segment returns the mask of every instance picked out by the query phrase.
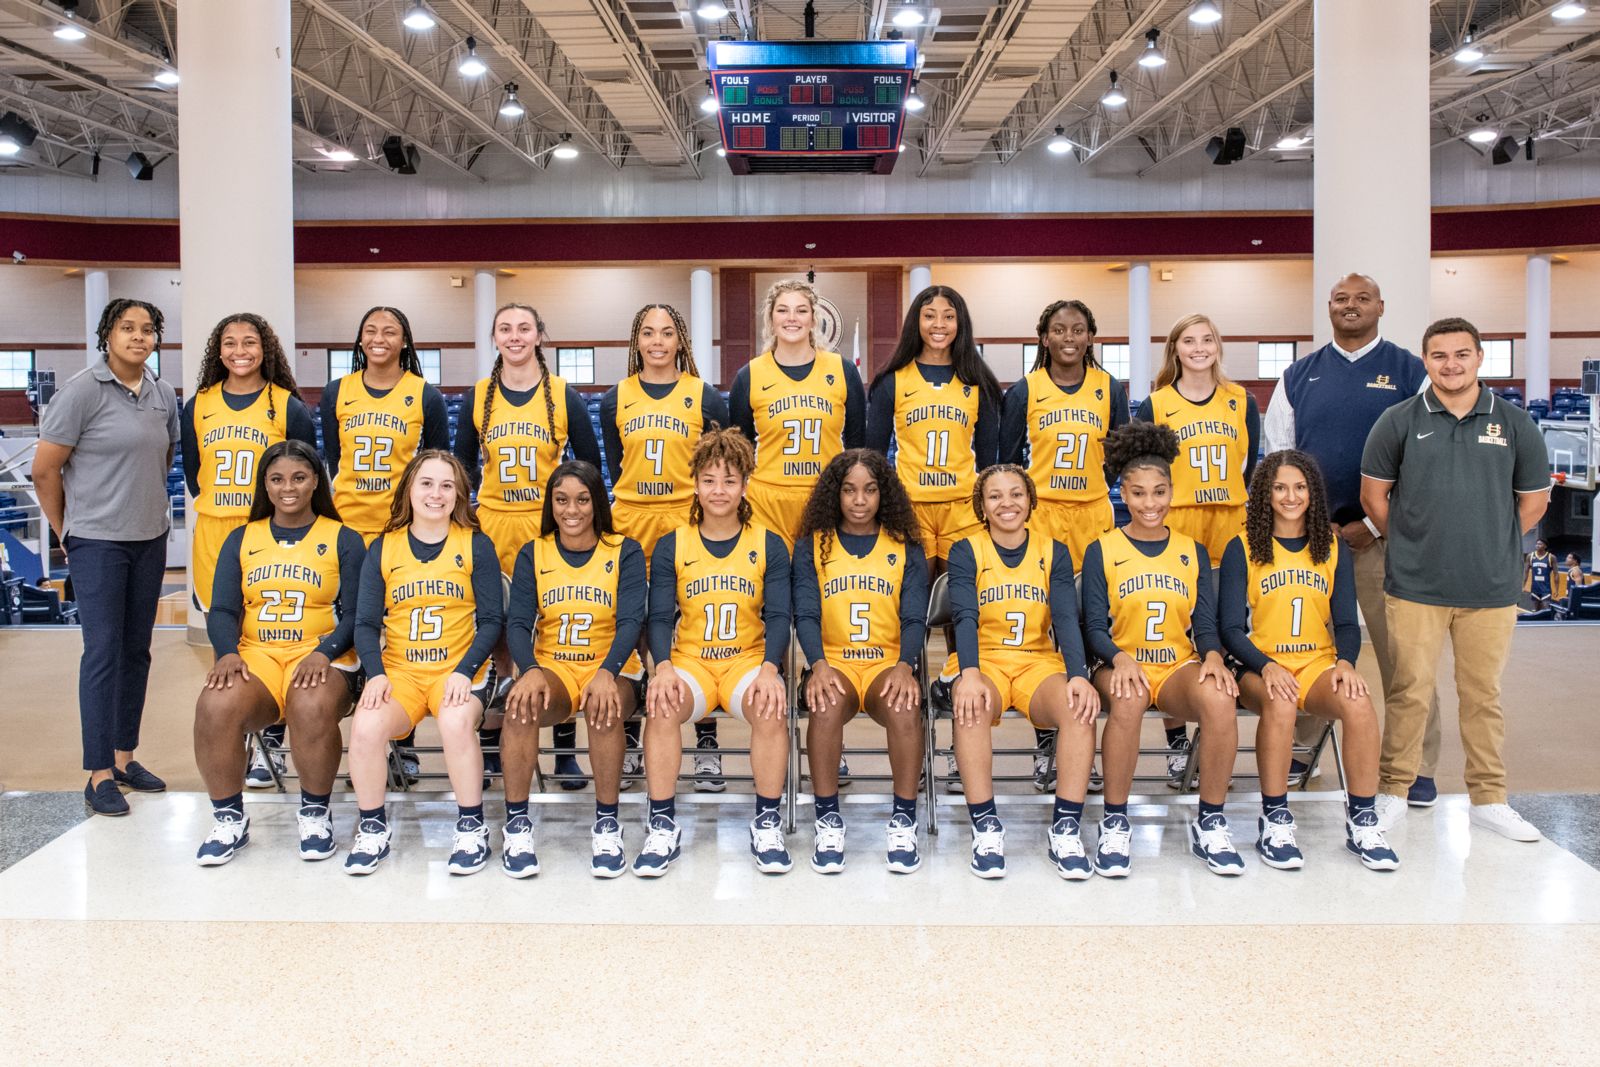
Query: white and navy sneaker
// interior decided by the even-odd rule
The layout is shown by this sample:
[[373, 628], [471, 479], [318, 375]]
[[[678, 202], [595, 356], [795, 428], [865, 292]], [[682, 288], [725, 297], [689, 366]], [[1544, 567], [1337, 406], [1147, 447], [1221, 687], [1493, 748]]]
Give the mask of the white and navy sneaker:
[[391, 851], [390, 844], [392, 833], [387, 823], [372, 818], [359, 821], [356, 835], [343, 868], [348, 875], [366, 875], [372, 873], [383, 859], [387, 858]]
[[641, 752], [625, 751], [622, 766], [622, 775], [619, 788], [625, 791], [632, 788], [644, 774], [643, 756]]
[[712, 736], [705, 736], [698, 740], [693, 761], [694, 789], [698, 792], [721, 793], [727, 787], [721, 778], [722, 768], [717, 739]]
[[675, 820], [664, 815], [654, 815], [648, 820], [646, 840], [633, 865], [633, 871], [637, 876], [651, 878], [663, 875], [672, 861], [678, 859], [681, 853], [681, 829]]
[[1079, 819], [1065, 816], [1055, 821], [1048, 833], [1048, 852], [1060, 877], [1067, 880], [1084, 880], [1092, 877], [1092, 870], [1081, 839]]
[[1273, 809], [1270, 813], [1258, 816], [1258, 838], [1256, 849], [1265, 864], [1274, 868], [1286, 870], [1299, 869], [1304, 866], [1304, 857], [1296, 842], [1296, 824], [1292, 813], [1287, 807]]
[[845, 757], [841, 755], [838, 769], [837, 782], [840, 787], [844, 787], [851, 784], [850, 771]]
[[902, 812], [893, 814], [886, 827], [887, 841], [887, 866], [892, 873], [908, 874], [917, 870], [922, 865], [917, 842], [917, 825], [911, 818]]
[[845, 866], [844, 843], [847, 829], [839, 812], [830, 812], [815, 821], [815, 837], [813, 854], [810, 862], [813, 870], [823, 874], [833, 874], [841, 872]]
[[1104, 779], [1099, 769], [1098, 757], [1092, 762], [1087, 784], [1087, 792], [1095, 794], [1103, 793], [1104, 786]]
[[[488, 828], [480, 817], [460, 817], [457, 822], [450, 855], [446, 865], [449, 872], [454, 875], [465, 875], [477, 872], [486, 864], [490, 854]], [[530, 826], [529, 849], [531, 855], [531, 830]]]
[[1095, 873], [1108, 878], [1127, 877], [1131, 868], [1131, 823], [1127, 816], [1122, 814], [1109, 814], [1100, 820], [1096, 852], [1092, 864]]
[[1209, 870], [1216, 874], [1227, 876], [1234, 876], [1244, 873], [1245, 868], [1243, 860], [1234, 847], [1231, 837], [1231, 831], [1225, 815], [1213, 813], [1190, 821], [1189, 832], [1192, 853], [1205, 861]]
[[245, 779], [245, 787], [251, 789], [273, 789], [278, 782], [273, 773], [274, 767], [281, 776], [285, 768], [283, 757], [272, 749], [271, 745], [257, 745], [252, 741], [248, 743], [251, 751], [250, 763]]
[[[750, 850], [755, 859], [755, 865], [760, 873], [777, 874], [787, 873], [792, 867], [792, 861], [786, 847], [781, 818], [777, 811], [766, 811], [758, 814], [750, 824]], [[842, 866], [842, 854], [840, 860]]]
[[972, 856], [969, 869], [980, 878], [991, 879], [1004, 878], [1006, 871], [1004, 852], [1004, 829], [999, 819], [993, 816], [985, 816], [973, 827]]
[[1383, 832], [1378, 826], [1377, 815], [1370, 809], [1364, 809], [1346, 818], [1347, 839], [1346, 844], [1347, 850], [1356, 855], [1365, 867], [1372, 870], [1397, 870], [1400, 862], [1397, 855], [1389, 845]]
[[1189, 738], [1185, 738], [1169, 743], [1167, 761], [1168, 789], [1182, 790], [1188, 766], [1192, 744]]
[[[508, 820], [503, 827], [502, 870], [509, 877], [520, 879], [537, 875], [541, 869], [535, 851], [532, 821], [526, 814], [519, 814]], [[456, 871], [454, 867], [455, 855], [451, 855], [452, 873], [470, 873], [478, 867]], [[487, 859], [487, 831], [485, 827], [483, 836], [485, 852], [483, 859]], [[456, 848], [460, 850], [462, 833], [458, 826]]]
[[946, 792], [960, 795], [965, 791], [959, 775], [958, 765], [954, 753], [946, 753]]
[[1033, 785], [1036, 791], [1042, 793], [1054, 792], [1057, 772], [1055, 760], [1056, 734], [1052, 731], [1044, 741], [1036, 747], [1033, 760]]
[[237, 852], [249, 843], [248, 817], [230, 808], [214, 812], [214, 822], [211, 831], [196, 853], [196, 863], [202, 866], [220, 866], [230, 861]]
[[624, 836], [622, 827], [617, 818], [606, 816], [596, 820], [591, 829], [591, 843], [592, 849], [591, 872], [596, 878], [614, 878], [624, 873], [627, 866], [624, 853]]
[[302, 860], [315, 861], [331, 858], [336, 852], [333, 824], [329, 809], [323, 805], [303, 805], [298, 809], [297, 820], [299, 835], [299, 855]]

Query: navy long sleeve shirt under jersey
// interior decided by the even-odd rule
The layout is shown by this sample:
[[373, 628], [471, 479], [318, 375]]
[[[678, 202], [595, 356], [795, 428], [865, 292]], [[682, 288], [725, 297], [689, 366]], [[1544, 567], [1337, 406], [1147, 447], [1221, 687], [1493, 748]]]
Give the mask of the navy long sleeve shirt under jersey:
[[[1067, 546], [1054, 541], [1049, 577], [1049, 606], [1054, 636], [1066, 673], [1073, 677], [1088, 677], [1071, 557]], [[949, 589], [952, 620], [955, 628], [957, 657], [961, 670], [980, 666], [978, 633], [979, 607], [975, 553], [969, 539], [953, 545], [948, 561]], [[1014, 550], [995, 545], [1003, 562], [1010, 567], [1019, 566], [1030, 543], [1026, 540]]]
[[[1102, 663], [1109, 665], [1121, 651], [1112, 638], [1112, 624], [1101, 544], [1096, 540], [1085, 550], [1081, 575], [1083, 617], [1088, 649]], [[1195, 601], [1191, 613], [1190, 638], [1200, 656], [1223, 651], [1217, 624], [1216, 596], [1210, 574], [1211, 565], [1205, 546], [1196, 543], [1198, 581]], [[1154, 542], [1130, 539], [1130, 543], [1147, 557], [1156, 558], [1166, 549], [1170, 536]]]
[[[472, 584], [475, 608], [475, 632], [473, 641], [453, 671], [473, 679], [498, 642], [504, 627], [504, 609], [500, 566], [492, 542], [481, 531], [474, 531], [472, 538], [473, 575]], [[385, 541], [399, 532], [392, 532], [374, 541], [366, 556], [362, 571], [355, 632], [355, 646], [363, 668], [369, 678], [385, 674], [380, 638], [383, 632], [387, 593], [382, 576], [382, 551]], [[420, 562], [432, 562], [442, 550], [446, 540], [431, 544], [419, 540], [408, 528], [405, 532], [412, 552]]]
[[[1260, 413], [1254, 397], [1247, 392], [1246, 397], [1247, 403], [1246, 408], [1245, 425], [1247, 437], [1247, 452], [1245, 469], [1243, 475], [1244, 485], [1248, 488], [1260, 455], [1261, 429]], [[1148, 396], [1140, 404], [1136, 417], [1139, 421], [1154, 422], [1152, 401]]]
[[[782, 537], [767, 530], [766, 563], [764, 578], [762, 614], [765, 634], [764, 660], [781, 668], [790, 640], [791, 617], [790, 560]], [[677, 530], [662, 537], [656, 544], [651, 561], [648, 625], [649, 649], [655, 663], [661, 663], [671, 658], [676, 616], [678, 612], [677, 597], [676, 551]], [[700, 535], [696, 527], [694, 533], [713, 558], [726, 559], [737, 545], [740, 535], [724, 540], [712, 540]]]
[[[568, 383], [566, 387], [567, 439], [566, 450], [576, 459], [588, 462], [600, 470], [603, 461], [585, 401], [573, 386]], [[472, 413], [481, 412], [482, 400], [474, 385], [465, 391], [455, 437], [453, 451], [469, 473], [474, 491], [481, 485], [480, 438]], [[502, 403], [519, 409], [533, 403], [532, 420], [543, 425], [546, 414], [541, 383], [528, 390], [509, 390], [501, 382], [500, 391], [492, 406], [496, 411]]]
[[[863, 447], [866, 433], [866, 397], [858, 370], [849, 359], [843, 359], [843, 370], [846, 387], [845, 421], [843, 432], [843, 447], [847, 449]], [[730, 390], [728, 405], [731, 421], [752, 443], [757, 440], [753, 410], [750, 403], [750, 374], [748, 364], [738, 371]], [[779, 369], [796, 382], [803, 380], [810, 372], [815, 360], [798, 366], [779, 365]]]
[[[245, 528], [241, 526], [230, 533], [225, 540], [215, 567], [210, 611], [206, 614], [206, 632], [216, 657], [237, 653], [241, 633], [243, 609], [243, 577], [240, 554]], [[316, 650], [333, 660], [351, 649], [358, 606], [358, 593], [366, 548], [361, 535], [347, 527], [341, 527], [336, 545], [339, 567], [339, 590], [336, 608], [336, 625], [334, 630], [320, 639]], [[273, 522], [269, 527], [273, 540], [284, 545], [297, 545], [310, 531], [315, 523], [296, 528], [282, 527]]]
[[[613, 385], [603, 396], [600, 408], [600, 418], [605, 460], [612, 485], [619, 481], [624, 447], [619, 426], [618, 413], [618, 389]], [[699, 433], [705, 433], [714, 424], [725, 429], [732, 425], [727, 404], [717, 390], [708, 382], [704, 385], [701, 402], [702, 424]], [[669, 395], [676, 387], [677, 383], [654, 383], [641, 380], [639, 384], [646, 395], [658, 401]]]
[[[1014, 383], [1005, 395], [1000, 422], [998, 461], [1027, 467], [1030, 463], [1027, 419], [1029, 395], [1029, 384], [1026, 375]], [[1125, 387], [1119, 380], [1112, 377], [1110, 387], [1110, 424], [1106, 429], [1106, 434], [1126, 424], [1130, 419]], [[1080, 381], [1076, 386], [1064, 387], [1051, 383], [1065, 395], [1075, 395], [1084, 383]], [[1108, 486], [1116, 481], [1117, 474], [1108, 470], [1105, 476]]]
[[[814, 535], [797, 541], [792, 563], [793, 609], [795, 630], [808, 663], [814, 664], [825, 659], [821, 624], [822, 600], [814, 553]], [[899, 618], [900, 627], [899, 660], [913, 666], [917, 663], [925, 641], [929, 585], [926, 560], [920, 545], [913, 542], [904, 546], [903, 569], [900, 579]], [[835, 531], [832, 553], [842, 551], [860, 559], [872, 552], [881, 534], [853, 535]]]
[[[1221, 640], [1228, 652], [1249, 670], [1258, 673], [1272, 660], [1250, 640], [1248, 554], [1243, 540], [1235, 539], [1228, 544], [1221, 564], [1219, 607]], [[1361, 639], [1351, 551], [1341, 550], [1336, 564], [1331, 594], [1331, 607], [1336, 654], [1339, 659], [1354, 664], [1359, 654]], [[1275, 538], [1286, 551], [1298, 552], [1306, 546], [1308, 538]]]
[[[624, 539], [619, 559], [614, 639], [599, 667], [617, 676], [637, 646], [645, 622], [647, 598], [646, 566], [642, 549], [633, 539]], [[534, 637], [538, 591], [533, 545], [530, 541], [520, 549], [514, 564], [506, 633], [508, 649], [520, 673], [537, 665]], [[570, 551], [558, 542], [558, 552], [569, 566], [582, 567], [593, 557], [594, 549]]]
[[[436, 449], [449, 450], [451, 446], [448, 410], [442, 393], [433, 385], [424, 383], [422, 392], [423, 422], [420, 449]], [[337, 474], [341, 457], [341, 447], [336, 409], [341, 379], [334, 379], [324, 388], [319, 404], [319, 417], [323, 431], [323, 455], [330, 474]], [[388, 395], [392, 388], [380, 390], [367, 385], [367, 391], [374, 397], [381, 398]]]
[[[885, 377], [876, 383], [870, 393], [866, 426], [865, 447], [887, 454], [895, 433], [895, 414], [894, 383], [892, 377]], [[980, 471], [996, 462], [999, 447], [1001, 422], [998, 406], [986, 398], [981, 398], [971, 443], [976, 470]], [[928, 384], [939, 386], [947, 384], [956, 378], [953, 365], [927, 365], [919, 362], [912, 364]]]
[[[192, 395], [183, 406], [180, 420], [181, 454], [186, 484], [191, 497], [199, 497], [201, 490], [198, 480], [201, 458], [194, 412], [195, 401]], [[308, 408], [299, 397], [290, 395], [280, 388], [274, 387], [276, 403], [283, 404], [286, 421], [286, 437], [304, 442], [317, 451], [316, 429]], [[225, 391], [221, 394], [229, 410], [237, 412], [245, 410], [258, 399], [262, 390], [244, 394], [234, 394]]]

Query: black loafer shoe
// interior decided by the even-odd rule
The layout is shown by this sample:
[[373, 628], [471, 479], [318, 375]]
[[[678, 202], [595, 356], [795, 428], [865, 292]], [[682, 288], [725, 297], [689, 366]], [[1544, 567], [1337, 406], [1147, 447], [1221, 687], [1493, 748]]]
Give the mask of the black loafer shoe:
[[95, 786], [92, 782], [86, 785], [84, 795], [86, 803], [94, 814], [110, 816], [124, 816], [130, 813], [130, 806], [118, 788], [116, 782], [108, 779]]
[[125, 771], [113, 767], [113, 778], [116, 783], [138, 792], [164, 792], [167, 787], [164, 781], [143, 767], [136, 761], [130, 761]]

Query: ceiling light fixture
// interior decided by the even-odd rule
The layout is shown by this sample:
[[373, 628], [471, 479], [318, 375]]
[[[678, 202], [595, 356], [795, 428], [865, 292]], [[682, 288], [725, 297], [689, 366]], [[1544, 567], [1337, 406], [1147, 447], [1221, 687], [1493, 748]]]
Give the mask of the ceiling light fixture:
[[719, 103], [711, 84], [709, 78], [707, 81], [707, 95], [700, 101], [700, 109], [703, 113], [710, 114], [715, 113], [719, 107]]
[[726, 18], [729, 14], [729, 8], [719, 3], [705, 3], [698, 6], [697, 13], [701, 18], [714, 21]]
[[169, 68], [163, 68], [156, 73], [153, 80], [162, 85], [170, 87], [178, 85], [180, 81], [179, 75], [176, 71]]
[[1213, 0], [1203, 0], [1190, 11], [1188, 18], [1191, 23], [1202, 25], [1211, 25], [1221, 20], [1223, 16], [1221, 11]]
[[403, 25], [413, 31], [419, 32], [429, 30], [435, 27], [437, 21], [424, 3], [415, 3], [407, 11], [402, 20]]
[[20, 151], [21, 147], [17, 141], [9, 137], [0, 137], [0, 156], [16, 156]]
[[1149, 69], [1154, 69], [1164, 66], [1167, 61], [1165, 56], [1158, 44], [1160, 30], [1153, 27], [1146, 32], [1147, 45], [1137, 62], [1140, 66]]
[[1066, 138], [1064, 132], [1064, 127], [1056, 126], [1053, 138], [1048, 141], [1046, 146], [1048, 151], [1056, 155], [1062, 155], [1070, 152], [1073, 146], [1071, 141]]
[[1464, 63], [1474, 63], [1484, 59], [1484, 52], [1473, 43], [1477, 28], [1477, 24], [1470, 24], [1461, 46], [1454, 55], [1456, 61]]
[[1119, 89], [1117, 72], [1113, 70], [1109, 72], [1110, 87], [1101, 100], [1104, 105], [1112, 107], [1119, 107], [1127, 104], [1127, 96]]
[[480, 77], [488, 72], [488, 66], [476, 55], [476, 39], [472, 36], [468, 36], [465, 41], [467, 52], [458, 65], [458, 72], [462, 77], [475, 78]]
[[1485, 144], [1493, 142], [1497, 139], [1499, 135], [1497, 130], [1489, 127], [1481, 127], [1474, 130], [1467, 135], [1469, 141], [1479, 144]]
[[1585, 5], [1578, 3], [1562, 3], [1552, 10], [1551, 14], [1555, 19], [1566, 21], [1576, 19], [1586, 14], [1588, 9]]
[[505, 117], [513, 119], [520, 118], [526, 113], [526, 109], [521, 105], [517, 95], [517, 85], [513, 83], [506, 83], [505, 87], [506, 97], [499, 110], [499, 114]]
[[925, 17], [921, 10], [916, 7], [914, 0], [904, 0], [903, 4], [895, 13], [892, 18], [893, 25], [904, 29], [921, 25], [924, 21]]
[[726, 148], [719, 146], [716, 150], [716, 155], [720, 157], [726, 157], [727, 153]]
[[926, 103], [917, 92], [917, 84], [913, 83], [904, 103], [906, 110], [914, 113], [919, 112], [926, 107]]
[[339, 162], [351, 162], [356, 160], [356, 155], [348, 149], [335, 147], [331, 148], [323, 146], [317, 149], [328, 161]]
[[1274, 148], [1281, 151], [1291, 151], [1302, 147], [1307, 143], [1308, 138], [1293, 135], [1289, 135], [1282, 138], [1275, 143]]
[[564, 131], [561, 135], [561, 141], [551, 152], [556, 159], [569, 160], [577, 158], [580, 153], [578, 147], [571, 143], [571, 134]]

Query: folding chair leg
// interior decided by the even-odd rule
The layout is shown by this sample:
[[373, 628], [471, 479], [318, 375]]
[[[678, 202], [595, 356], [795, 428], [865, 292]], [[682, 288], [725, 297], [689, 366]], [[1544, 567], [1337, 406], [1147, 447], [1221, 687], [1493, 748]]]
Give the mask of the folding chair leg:
[[1180, 794], [1189, 794], [1197, 791], [1199, 775], [1198, 771], [1201, 730], [1198, 723], [1191, 741]]
[[938, 836], [937, 786], [935, 775], [936, 718], [932, 713], [930, 701], [929, 713], [926, 718], [924, 765], [924, 787], [928, 832], [930, 836]]
[[1327, 741], [1331, 744], [1334, 756], [1336, 772], [1341, 792], [1347, 792], [1348, 788], [1342, 757], [1342, 748], [1332, 722], [1329, 722]]
[[785, 785], [785, 833], [792, 833], [796, 830], [798, 819], [798, 796], [800, 785], [800, 772], [801, 762], [799, 717], [791, 701], [791, 709], [788, 717], [789, 745], [788, 772]]
[[281, 794], [286, 792], [284, 781], [268, 748], [265, 743], [262, 731], [252, 731], [250, 735], [253, 743], [257, 746], [257, 750], [264, 754], [267, 766], [277, 792]]
[[394, 741], [390, 741], [387, 752], [388, 770], [391, 788], [401, 792], [409, 790], [409, 783], [402, 764], [398, 743]]

